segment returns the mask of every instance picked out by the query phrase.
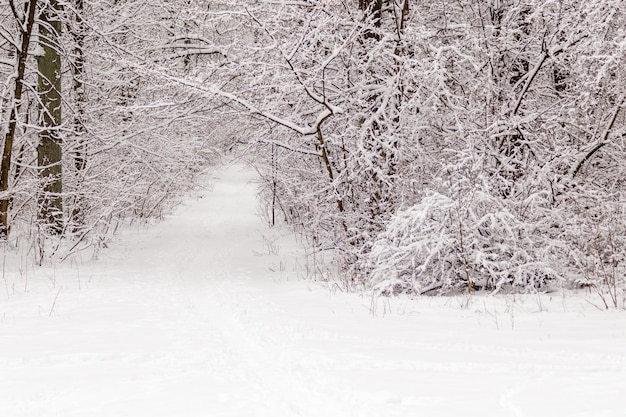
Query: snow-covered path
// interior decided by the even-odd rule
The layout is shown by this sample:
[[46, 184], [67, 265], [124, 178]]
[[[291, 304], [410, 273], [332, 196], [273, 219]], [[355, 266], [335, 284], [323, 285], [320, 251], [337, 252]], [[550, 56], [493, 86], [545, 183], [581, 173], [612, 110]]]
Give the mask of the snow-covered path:
[[353, 294], [333, 293], [298, 278], [298, 247], [292, 238], [266, 228], [256, 214], [255, 190], [250, 172], [235, 166], [221, 172], [213, 190], [199, 193], [163, 222], [144, 232], [126, 233], [120, 245], [105, 251], [99, 261], [34, 270], [25, 266], [25, 260], [8, 261], [0, 301], [0, 417], [80, 416], [85, 417], [303, 416], [318, 417], [468, 416], [626, 417], [626, 314], [598, 311], [581, 297], [565, 296], [519, 299], [478, 297], [468, 300], [461, 298], [406, 300], [373, 300]]

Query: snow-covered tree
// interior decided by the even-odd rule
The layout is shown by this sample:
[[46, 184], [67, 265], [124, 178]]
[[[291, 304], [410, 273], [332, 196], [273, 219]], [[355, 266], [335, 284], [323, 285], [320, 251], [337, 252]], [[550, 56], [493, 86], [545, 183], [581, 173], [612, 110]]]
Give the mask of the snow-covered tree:
[[[2, 74], [7, 76], [3, 93], [2, 124], [4, 157], [2, 183], [3, 224], [6, 235], [9, 225], [19, 234], [38, 235], [42, 244], [50, 232], [83, 244], [99, 240], [98, 236], [111, 230], [118, 219], [158, 216], [167, 200], [179, 190], [192, 186], [192, 179], [215, 155], [215, 140], [211, 138], [212, 120], [209, 113], [210, 104], [203, 103], [180, 88], [150, 75], [149, 66], [164, 64], [184, 70], [190, 64], [185, 57], [203, 56], [201, 32], [191, 33], [192, 26], [201, 27], [195, 16], [178, 16], [176, 6], [145, 5], [141, 2], [119, 2], [112, 5], [78, 0], [61, 3], [33, 2], [32, 17], [23, 3], [15, 2], [15, 10], [2, 5], [2, 20], [13, 25], [3, 25]], [[181, 54], [181, 48], [187, 41], [180, 41], [183, 31], [189, 39], [200, 39]], [[203, 6], [185, 1], [180, 3], [199, 13]]]

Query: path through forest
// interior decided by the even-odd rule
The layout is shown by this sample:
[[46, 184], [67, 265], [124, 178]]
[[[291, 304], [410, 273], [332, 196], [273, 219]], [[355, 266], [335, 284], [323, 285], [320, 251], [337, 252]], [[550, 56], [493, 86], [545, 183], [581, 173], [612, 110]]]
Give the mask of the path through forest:
[[311, 417], [477, 416], [621, 417], [626, 416], [626, 313], [598, 311], [584, 296], [557, 294], [551, 296], [399, 299], [385, 300], [334, 291], [302, 279], [304, 262], [299, 246], [287, 232], [268, 229], [258, 216], [253, 172], [236, 165], [220, 172], [212, 189], [197, 192], [162, 222], [146, 231], [126, 230], [114, 246], [102, 252], [98, 260], [37, 269], [7, 250], [0, 299], [0, 416], [13, 417], [126, 417], [306, 416]]

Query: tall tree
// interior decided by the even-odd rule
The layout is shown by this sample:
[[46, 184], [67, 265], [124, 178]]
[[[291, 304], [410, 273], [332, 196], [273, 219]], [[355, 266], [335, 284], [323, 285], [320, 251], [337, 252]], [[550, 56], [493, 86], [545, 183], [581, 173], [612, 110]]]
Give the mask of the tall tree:
[[39, 135], [39, 144], [37, 148], [37, 157], [42, 188], [38, 199], [39, 209], [39, 218], [50, 226], [50, 230], [57, 234], [63, 231], [62, 168], [61, 128], [62, 119], [61, 75], [61, 58], [59, 41], [61, 32], [61, 4], [56, 0], [50, 0], [43, 5], [41, 13], [39, 27], [39, 40], [42, 52], [37, 58], [38, 75], [39, 121], [41, 129]]
[[14, 79], [14, 87], [13, 96], [10, 105], [8, 128], [5, 137], [0, 170], [0, 194], [5, 194], [0, 196], [0, 236], [6, 237], [9, 231], [8, 213], [11, 200], [10, 195], [6, 194], [9, 189], [9, 175], [11, 168], [11, 162], [13, 146], [17, 128], [18, 110], [22, 99], [23, 87], [30, 42], [34, 27], [37, 5], [37, 0], [31, 0], [25, 5], [26, 13], [22, 13], [22, 7], [13, 0], [9, 0], [10, 7], [17, 24], [19, 38], [21, 42], [15, 42], [16, 70], [16, 75]]
[[71, 65], [72, 71], [72, 87], [75, 106], [72, 127], [72, 133], [74, 137], [73, 163], [76, 174], [76, 190], [70, 216], [70, 221], [74, 230], [78, 230], [84, 223], [84, 199], [83, 186], [85, 170], [87, 163], [87, 155], [85, 117], [86, 97], [85, 74], [85, 45], [87, 29], [87, 25], [83, 16], [84, 10], [84, 0], [73, 0], [74, 12], [72, 22], [69, 26], [73, 43], [73, 53]]

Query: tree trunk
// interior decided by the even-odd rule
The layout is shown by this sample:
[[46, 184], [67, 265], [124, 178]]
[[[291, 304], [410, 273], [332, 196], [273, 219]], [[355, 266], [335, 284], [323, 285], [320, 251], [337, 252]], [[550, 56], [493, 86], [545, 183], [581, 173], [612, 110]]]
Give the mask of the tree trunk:
[[[24, 23], [18, 20], [18, 24], [21, 34], [21, 48], [17, 52], [18, 58], [14, 92], [14, 102], [11, 108], [8, 129], [5, 136], [4, 147], [2, 155], [2, 163], [0, 167], [0, 194], [6, 193], [9, 188], [9, 174], [11, 167], [11, 161], [13, 144], [17, 125], [18, 110], [22, 95], [23, 83], [30, 40], [34, 25], [37, 0], [30, 0]], [[5, 194], [0, 200], [0, 237], [6, 237], [9, 231], [8, 212], [11, 200], [10, 196]], [[10, 0], [10, 5], [15, 15], [17, 16], [14, 0]]]
[[84, 206], [82, 189], [82, 185], [84, 173], [87, 163], [87, 149], [85, 138], [86, 130], [84, 122], [86, 98], [85, 92], [84, 75], [85, 56], [84, 47], [86, 32], [86, 26], [82, 16], [84, 8], [84, 4], [83, 0], [75, 0], [76, 13], [74, 25], [76, 26], [72, 29], [72, 33], [74, 44], [74, 61], [72, 66], [73, 78], [73, 90], [75, 102], [75, 111], [73, 123], [73, 132], [76, 142], [76, 149], [74, 153], [74, 165], [77, 177], [77, 188], [71, 215], [70, 223], [72, 223], [75, 231], [84, 224]]
[[40, 139], [37, 149], [39, 172], [42, 188], [39, 197], [39, 219], [48, 224], [53, 233], [61, 233], [63, 228], [62, 177], [62, 156], [60, 130], [62, 113], [61, 92], [61, 57], [59, 51], [58, 41], [61, 30], [61, 23], [59, 14], [61, 7], [56, 0], [52, 0], [41, 13], [40, 34], [40, 44], [44, 53], [37, 58], [39, 75], [38, 80]]

